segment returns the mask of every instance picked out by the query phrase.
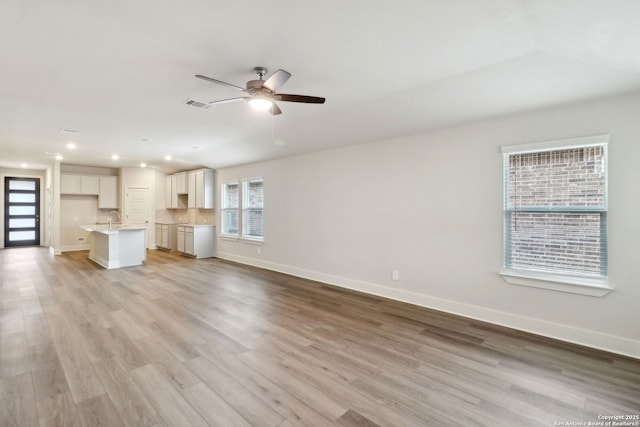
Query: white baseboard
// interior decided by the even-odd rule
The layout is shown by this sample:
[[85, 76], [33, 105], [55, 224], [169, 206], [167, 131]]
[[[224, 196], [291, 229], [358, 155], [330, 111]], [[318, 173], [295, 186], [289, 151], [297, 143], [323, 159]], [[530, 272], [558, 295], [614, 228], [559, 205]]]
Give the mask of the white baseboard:
[[76, 245], [72, 245], [62, 246], [60, 249], [61, 252], [79, 251], [84, 250], [89, 250], [90, 246], [87, 244], [80, 244]]
[[640, 359], [640, 342], [622, 337], [615, 336], [515, 314], [430, 296], [380, 285], [300, 268], [222, 252], [217, 252], [216, 257], [316, 281], [412, 304], [471, 318], [482, 321], [597, 349], [635, 358]]

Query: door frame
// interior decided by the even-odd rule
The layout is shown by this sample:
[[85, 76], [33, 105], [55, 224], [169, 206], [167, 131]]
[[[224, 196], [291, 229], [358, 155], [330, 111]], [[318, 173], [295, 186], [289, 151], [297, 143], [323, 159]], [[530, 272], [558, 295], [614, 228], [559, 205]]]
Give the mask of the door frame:
[[[13, 169], [4, 169], [0, 171], [0, 191], [4, 199], [5, 183], [5, 177], [26, 178], [36, 178], [40, 180], [39, 190], [40, 196], [40, 226], [39, 228], [40, 242], [39, 246], [47, 246], [48, 244], [49, 235], [46, 231], [48, 226], [48, 220], [45, 214], [48, 210], [47, 203], [48, 191], [45, 191], [46, 189], [47, 176], [44, 170], [42, 174], [32, 173], [27, 173], [23, 170]], [[4, 200], [0, 205], [0, 221], [2, 225], [0, 228], [0, 248], [4, 248], [5, 236], [5, 205]], [[34, 172], [39, 172], [38, 170], [34, 170]]]

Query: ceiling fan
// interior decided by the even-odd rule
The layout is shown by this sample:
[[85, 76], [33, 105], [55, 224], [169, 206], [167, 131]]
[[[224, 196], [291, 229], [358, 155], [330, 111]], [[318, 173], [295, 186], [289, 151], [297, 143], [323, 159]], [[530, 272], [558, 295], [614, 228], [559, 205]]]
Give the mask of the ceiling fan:
[[247, 81], [245, 88], [218, 80], [202, 75], [195, 75], [195, 77], [214, 83], [229, 87], [246, 93], [246, 96], [225, 99], [209, 102], [208, 105], [216, 105], [244, 100], [249, 102], [252, 107], [258, 110], [267, 110], [274, 115], [278, 115], [283, 113], [274, 101], [296, 102], [301, 103], [323, 104], [326, 98], [312, 96], [276, 93], [278, 89], [287, 82], [291, 75], [289, 72], [280, 69], [275, 72], [267, 79], [263, 80], [268, 71], [266, 67], [255, 67], [254, 71], [260, 79]]

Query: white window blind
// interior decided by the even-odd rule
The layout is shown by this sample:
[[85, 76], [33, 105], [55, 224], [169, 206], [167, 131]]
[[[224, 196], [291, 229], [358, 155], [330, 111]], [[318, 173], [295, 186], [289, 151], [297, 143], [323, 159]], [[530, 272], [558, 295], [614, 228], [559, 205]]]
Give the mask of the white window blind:
[[222, 234], [231, 235], [239, 235], [239, 205], [240, 187], [238, 182], [228, 183], [222, 184], [222, 195], [221, 222]]
[[504, 211], [505, 215], [504, 246], [504, 265], [506, 269], [524, 270], [576, 276], [603, 277], [607, 275], [607, 143], [576, 147], [520, 152], [508, 152], [504, 154]]
[[259, 239], [263, 238], [263, 226], [264, 220], [263, 216], [264, 206], [264, 188], [262, 179], [255, 179], [253, 180], [243, 181], [243, 228], [242, 233], [244, 237], [255, 239]]

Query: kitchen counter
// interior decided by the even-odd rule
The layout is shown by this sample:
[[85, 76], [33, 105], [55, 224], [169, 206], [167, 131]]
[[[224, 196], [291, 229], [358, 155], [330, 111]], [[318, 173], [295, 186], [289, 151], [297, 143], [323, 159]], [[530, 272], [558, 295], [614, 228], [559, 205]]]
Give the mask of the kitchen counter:
[[138, 225], [128, 225], [118, 224], [110, 226], [107, 224], [94, 224], [90, 225], [80, 225], [79, 228], [91, 232], [89, 240], [90, 248], [89, 259], [108, 269], [112, 269], [130, 266], [141, 265], [146, 258], [146, 227]]

